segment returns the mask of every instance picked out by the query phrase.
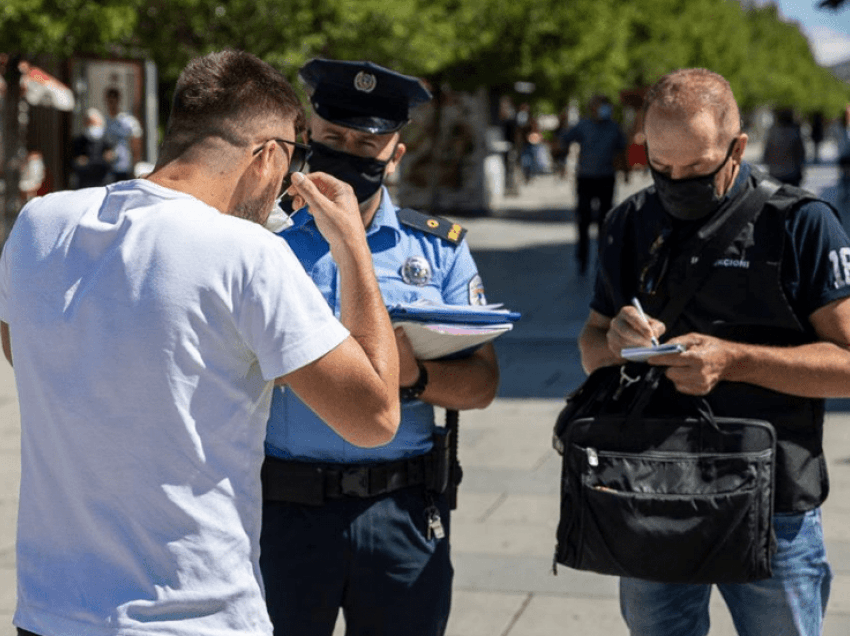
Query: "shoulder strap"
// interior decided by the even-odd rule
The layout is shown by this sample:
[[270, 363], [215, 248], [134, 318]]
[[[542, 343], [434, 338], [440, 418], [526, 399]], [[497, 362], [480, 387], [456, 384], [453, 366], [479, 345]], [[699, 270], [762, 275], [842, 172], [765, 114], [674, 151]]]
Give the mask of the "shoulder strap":
[[780, 183], [771, 179], [760, 180], [753, 191], [715, 220], [699, 230], [698, 238], [711, 237], [697, 254], [693, 254], [691, 273], [685, 280], [684, 287], [671, 297], [660, 313], [659, 320], [670, 327], [679, 317], [684, 309], [706, 280], [713, 269], [713, 264], [750, 222], [754, 220], [767, 202], [781, 187]]
[[456, 245], [460, 243], [465, 235], [466, 231], [461, 225], [452, 222], [444, 218], [430, 215], [407, 208], [402, 208], [397, 211], [397, 215], [400, 223], [437, 236], [447, 241]]

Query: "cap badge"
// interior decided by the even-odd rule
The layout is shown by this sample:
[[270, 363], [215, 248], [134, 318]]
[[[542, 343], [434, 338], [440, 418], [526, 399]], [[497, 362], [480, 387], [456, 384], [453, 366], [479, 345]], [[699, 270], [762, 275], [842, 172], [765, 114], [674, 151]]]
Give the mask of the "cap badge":
[[371, 93], [375, 89], [377, 82], [375, 75], [361, 71], [355, 76], [354, 82], [354, 86], [356, 90], [367, 93]]
[[405, 261], [401, 269], [402, 278], [405, 283], [421, 287], [427, 285], [431, 280], [432, 274], [430, 263], [423, 256], [412, 256]]

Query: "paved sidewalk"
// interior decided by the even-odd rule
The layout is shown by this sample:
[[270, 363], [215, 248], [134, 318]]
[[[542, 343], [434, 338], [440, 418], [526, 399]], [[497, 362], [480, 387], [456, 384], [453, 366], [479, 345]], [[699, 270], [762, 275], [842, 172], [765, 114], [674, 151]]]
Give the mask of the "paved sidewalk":
[[[455, 568], [454, 603], [447, 636], [625, 636], [627, 632], [619, 615], [616, 579], [559, 568], [557, 577], [551, 573], [558, 510], [559, 458], [551, 447], [551, 430], [565, 394], [583, 380], [575, 342], [587, 310], [591, 282], [574, 272], [573, 184], [548, 175], [536, 178], [491, 218], [462, 218], [491, 299], [524, 313], [515, 330], [496, 342], [503, 371], [499, 396], [490, 408], [461, 414], [460, 450], [464, 476], [451, 529]], [[832, 409], [826, 427], [826, 446], [830, 463], [832, 494], [824, 509], [826, 544], [835, 573], [826, 626], [825, 636], [850, 635], [850, 413]], [[15, 601], [14, 543], [19, 471], [19, 417], [12, 370], [0, 360], [0, 470], [0, 636], [14, 636], [11, 620]], [[712, 608], [712, 636], [731, 636], [735, 633], [725, 609], [715, 593]], [[647, 175], [638, 175], [618, 189], [618, 197], [649, 182]], [[827, 187], [832, 183], [828, 165], [813, 170], [811, 178]]]

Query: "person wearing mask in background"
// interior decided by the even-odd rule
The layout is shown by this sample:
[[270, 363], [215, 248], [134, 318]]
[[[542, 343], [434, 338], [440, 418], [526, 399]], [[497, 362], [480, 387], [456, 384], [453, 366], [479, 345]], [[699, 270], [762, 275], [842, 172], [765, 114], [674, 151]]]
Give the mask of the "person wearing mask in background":
[[143, 130], [137, 118], [130, 113], [121, 111], [121, 92], [115, 87], [106, 89], [105, 98], [107, 109], [107, 116], [105, 126], [105, 134], [106, 142], [113, 148], [114, 156], [111, 168], [111, 181], [120, 181], [134, 178], [133, 169], [136, 163], [140, 161], [142, 156], [142, 148], [141, 141]]
[[793, 109], [788, 108], [777, 109], [775, 116], [775, 122], [768, 131], [764, 144], [763, 161], [767, 168], [770, 175], [781, 182], [796, 186], [799, 186], [803, 178], [803, 166], [805, 162], [806, 156], [802, 132], [799, 125], [795, 120]]
[[589, 231], [592, 224], [597, 224], [602, 217], [612, 206], [616, 180], [616, 171], [626, 147], [626, 138], [619, 126], [612, 118], [613, 110], [610, 100], [604, 96], [594, 96], [589, 103], [590, 117], [583, 119], [560, 136], [560, 146], [568, 152], [572, 143], [577, 143], [580, 149], [577, 165], [577, 208], [576, 212], [579, 236], [576, 257], [579, 274], [585, 275], [589, 263]]
[[107, 178], [114, 155], [111, 145], [107, 141], [105, 135], [105, 121], [99, 110], [95, 108], [89, 108], [86, 112], [86, 120], [83, 132], [72, 140], [71, 156], [74, 181], [73, 185], [74, 189], [102, 186], [107, 183]]
[[[485, 408], [495, 397], [499, 376], [494, 347], [489, 343], [464, 358], [452, 360], [418, 360], [403, 330], [396, 329], [402, 416], [394, 441], [378, 449], [358, 449], [322, 425], [313, 412], [291, 391], [275, 390], [267, 434], [261, 562], [269, 610], [277, 635], [331, 636], [341, 607], [349, 636], [383, 635], [436, 636], [445, 632], [450, 608], [453, 571], [449, 551], [449, 503], [438, 482], [448, 477], [440, 449], [445, 429], [435, 425], [434, 405], [450, 409]], [[299, 72], [313, 107], [310, 123], [310, 170], [333, 175], [353, 186], [386, 305], [423, 300], [456, 305], [485, 304], [483, 285], [460, 226], [439, 218], [395, 206], [383, 181], [397, 169], [406, 149], [398, 133], [410, 118], [410, 110], [432, 98], [418, 80], [371, 63], [312, 59]], [[292, 227], [281, 232], [335, 313], [340, 305], [336, 259], [316, 229], [309, 207], [295, 212]]]
[[[578, 342], [585, 371], [624, 362], [620, 352], [625, 347], [646, 346], [662, 335], [687, 347], [684, 353], [652, 357], [648, 363], [666, 367], [665, 374], [681, 394], [704, 396], [715, 415], [770, 421], [777, 434], [774, 531], [777, 549], [771, 560], [773, 577], [744, 584], [717, 584], [741, 636], [821, 636], [832, 575], [825, 553], [820, 507], [828, 493], [827, 467], [823, 449], [824, 397], [850, 397], [850, 240], [828, 205], [802, 189], [780, 184], [742, 161], [748, 138], [741, 128], [740, 112], [727, 80], [706, 69], [682, 69], [662, 77], [646, 94], [644, 130], [654, 185], [630, 197], [607, 216], [601, 239], [600, 264], [591, 310]], [[620, 586], [621, 612], [633, 636], [703, 636], [708, 633], [710, 585], [668, 584], [621, 577]], [[700, 260], [699, 254], [711, 260], [699, 290], [670, 325], [657, 320], [667, 303], [679, 296]], [[735, 215], [748, 213], [747, 202], [760, 207], [717, 260], [702, 250]], [[760, 195], [766, 181], [774, 190], [763, 205]], [[648, 320], [631, 304], [636, 297], [649, 316]]]
[[329, 176], [292, 174], [291, 191], [308, 202], [318, 231], [326, 237], [339, 269], [340, 321], [334, 317], [286, 243], [263, 227], [289, 174], [302, 165], [307, 148], [295, 141], [307, 122], [296, 93], [278, 71], [247, 52], [223, 51], [192, 60], [178, 78], [171, 115], [155, 171], [148, 177], [82, 190], [59, 192], [33, 201], [22, 210], [4, 247], [0, 267], [0, 330], [4, 355], [14, 364], [21, 418], [21, 472], [17, 544], [17, 609], [14, 619], [19, 635], [206, 636], [269, 636], [273, 630], [265, 607], [259, 562], [263, 444], [273, 385], [285, 385], [353, 445], [375, 446], [391, 441], [399, 419], [398, 357], [393, 330], [378, 287], [357, 204], [349, 186]]

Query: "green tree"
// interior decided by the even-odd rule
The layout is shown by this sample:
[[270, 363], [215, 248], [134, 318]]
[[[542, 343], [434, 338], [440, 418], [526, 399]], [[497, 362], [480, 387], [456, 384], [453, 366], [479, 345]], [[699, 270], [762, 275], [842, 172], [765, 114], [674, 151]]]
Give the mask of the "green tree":
[[4, 99], [2, 136], [5, 186], [5, 199], [3, 207], [5, 227], [1, 238], [5, 238], [6, 228], [10, 228], [18, 210], [17, 196], [23, 153], [20, 141], [22, 132], [19, 123], [19, 111], [21, 96], [19, 62], [45, 55], [52, 55], [60, 58], [81, 52], [104, 52], [109, 43], [120, 41], [131, 33], [135, 25], [137, 1], [133, 0], [4, 0], [0, 6], [0, 52], [5, 54], [2, 72], [6, 85], [6, 94]]

